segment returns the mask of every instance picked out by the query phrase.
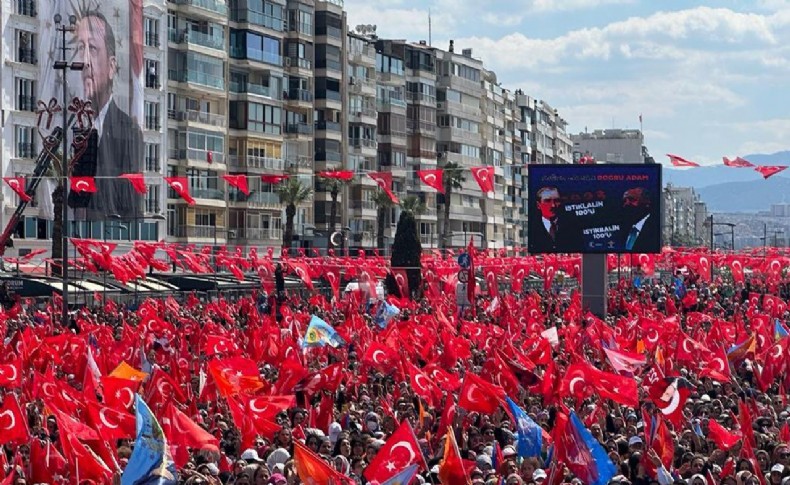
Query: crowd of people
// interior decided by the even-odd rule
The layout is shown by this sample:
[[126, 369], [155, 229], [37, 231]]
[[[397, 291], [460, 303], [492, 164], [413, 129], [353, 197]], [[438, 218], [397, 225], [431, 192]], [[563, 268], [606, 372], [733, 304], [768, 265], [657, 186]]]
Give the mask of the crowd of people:
[[[557, 261], [538, 270], [548, 281], [539, 289], [512, 284], [518, 268], [541, 263], [526, 257], [503, 258], [479, 253], [472, 267], [484, 275], [467, 308], [456, 308], [456, 282], [429, 276], [408, 297], [379, 297], [362, 276], [368, 267], [376, 280], [376, 262], [348, 259], [361, 283], [354, 292], [286, 291], [271, 286], [242, 298], [166, 297], [129, 307], [109, 301], [76, 310], [69, 328], [60, 326], [57, 297], [42, 308], [22, 299], [2, 313], [0, 359], [0, 482], [17, 485], [45, 483], [131, 483], [125, 470], [136, 465], [135, 446], [140, 446], [138, 394], [154, 414], [176, 474], [157, 474], [158, 482], [198, 485], [335, 484], [635, 484], [741, 485], [790, 483], [790, 430], [786, 389], [790, 385], [785, 275], [768, 267], [740, 277], [722, 260], [717, 274], [679, 254], [666, 255], [639, 278], [626, 273], [610, 290], [607, 317], [586, 313], [577, 289], [556, 284], [555, 269], [578, 266], [578, 260]], [[294, 271], [304, 263], [284, 261], [278, 271]], [[492, 285], [485, 266], [499, 265]], [[309, 268], [315, 278], [323, 271]]]

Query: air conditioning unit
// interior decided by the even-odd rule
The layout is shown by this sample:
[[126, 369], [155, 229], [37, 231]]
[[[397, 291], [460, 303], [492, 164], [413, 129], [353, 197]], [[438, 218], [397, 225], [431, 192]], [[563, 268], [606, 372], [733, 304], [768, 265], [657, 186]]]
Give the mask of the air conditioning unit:
[[355, 79], [353, 76], [349, 78], [349, 85], [355, 85]]
[[284, 58], [285, 66], [287, 67], [291, 67], [292, 60], [290, 57], [286, 57]]

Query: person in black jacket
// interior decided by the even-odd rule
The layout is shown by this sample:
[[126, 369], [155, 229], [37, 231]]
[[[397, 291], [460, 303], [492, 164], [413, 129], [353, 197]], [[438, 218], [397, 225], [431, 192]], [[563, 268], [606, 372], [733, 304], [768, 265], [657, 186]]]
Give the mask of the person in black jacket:
[[620, 236], [621, 248], [626, 251], [631, 251], [641, 253], [660, 252], [659, 218], [651, 214], [652, 201], [650, 194], [646, 189], [639, 187], [627, 190], [623, 196], [622, 212], [624, 224], [621, 229]]
[[529, 245], [529, 251], [534, 253], [573, 252], [580, 250], [582, 246], [581, 230], [573, 217], [566, 214], [563, 210], [564, 205], [561, 199], [559, 191], [556, 187], [547, 186], [539, 189], [536, 193], [536, 203], [540, 217], [530, 218]]

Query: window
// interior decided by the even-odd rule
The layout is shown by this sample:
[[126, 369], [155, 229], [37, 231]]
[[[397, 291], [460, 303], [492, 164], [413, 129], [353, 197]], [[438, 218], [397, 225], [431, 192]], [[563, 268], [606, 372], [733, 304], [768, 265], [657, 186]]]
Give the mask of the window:
[[16, 109], [22, 111], [35, 111], [36, 105], [35, 94], [36, 96], [35, 81], [33, 80], [22, 78], [16, 78], [17, 100]]
[[145, 167], [146, 171], [151, 172], [159, 172], [160, 148], [160, 144], [148, 143], [145, 146]]
[[144, 101], [144, 109], [145, 129], [147, 130], [158, 131], [160, 128], [160, 104], [154, 102]]
[[480, 82], [480, 70], [476, 69], [460, 64], [452, 63], [452, 74], [459, 77], [475, 82]]
[[312, 13], [299, 9], [297, 10], [289, 10], [289, 31], [297, 31], [302, 34], [312, 36], [313, 32], [313, 17]]
[[148, 17], [144, 17], [144, 29], [145, 45], [152, 47], [159, 47], [159, 20]]
[[388, 73], [402, 76], [405, 74], [403, 60], [379, 53], [376, 54], [376, 68], [378, 72], [384, 73]]
[[149, 59], [145, 59], [146, 85], [147, 88], [152, 88], [157, 89], [160, 87], [159, 78], [159, 62], [155, 60]]
[[17, 62], [25, 63], [34, 65], [37, 64], [36, 49], [36, 34], [22, 30], [17, 30]]
[[207, 226], [216, 227], [216, 213], [207, 211], [199, 210], [195, 210], [195, 224], [198, 226]]
[[16, 148], [16, 158], [35, 158], [36, 154], [35, 145], [35, 132], [33, 127], [25, 126], [15, 126]]
[[231, 29], [230, 38], [230, 53], [232, 58], [248, 59], [280, 66], [282, 65], [281, 46], [280, 40], [270, 37], [265, 36], [249, 31]]
[[36, 4], [36, 0], [16, 0], [16, 14], [31, 17], [37, 17]]
[[281, 108], [272, 106], [255, 103], [248, 103], [248, 130], [264, 133], [281, 134]]

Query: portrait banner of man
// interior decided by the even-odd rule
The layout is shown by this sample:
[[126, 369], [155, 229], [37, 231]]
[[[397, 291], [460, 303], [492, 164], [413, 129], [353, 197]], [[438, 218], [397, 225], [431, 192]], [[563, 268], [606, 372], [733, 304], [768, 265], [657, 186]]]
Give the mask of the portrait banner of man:
[[[128, 220], [140, 218], [144, 200], [126, 180], [119, 178], [122, 174], [142, 172], [144, 147], [142, 132], [143, 114], [143, 41], [142, 0], [50, 0], [40, 2], [39, 18], [41, 23], [39, 100], [57, 99], [62, 106], [62, 74], [67, 74], [67, 107], [76, 100], [88, 116], [74, 116], [69, 131], [69, 140], [79, 140], [80, 145], [75, 152], [70, 171], [71, 176], [95, 178], [96, 192], [69, 193], [67, 200], [72, 220], [106, 220], [117, 215]], [[62, 23], [74, 27], [65, 35], [69, 62], [84, 62], [83, 71], [54, 70], [54, 62], [60, 59], [61, 38], [53, 23], [57, 13]]]

